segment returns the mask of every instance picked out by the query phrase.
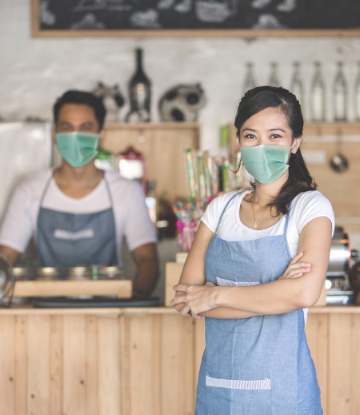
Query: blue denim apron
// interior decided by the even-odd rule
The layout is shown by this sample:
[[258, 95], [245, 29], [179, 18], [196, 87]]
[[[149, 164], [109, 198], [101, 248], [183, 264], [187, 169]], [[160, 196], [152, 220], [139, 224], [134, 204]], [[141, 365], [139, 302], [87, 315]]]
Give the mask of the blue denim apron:
[[109, 186], [105, 177], [104, 178], [110, 201], [111, 207], [99, 212], [84, 214], [75, 214], [44, 208], [42, 204], [50, 184], [53, 177], [51, 177], [46, 186], [40, 201], [40, 205], [37, 223], [37, 236], [36, 240], [37, 250], [37, 267], [60, 267], [63, 275], [66, 267], [101, 265], [109, 266], [118, 265], [118, 259], [116, 243], [116, 230], [113, 208], [113, 202]]
[[[206, 318], [206, 346], [201, 365], [197, 390], [196, 415], [319, 415], [323, 414], [315, 369], [308, 346], [304, 329], [305, 324], [303, 310], [297, 310], [286, 314], [261, 316], [238, 320], [225, 320]], [[230, 202], [239, 193], [229, 200], [222, 213], [215, 233], [209, 245], [206, 255], [206, 281], [219, 286], [247, 286], [267, 283], [278, 279], [284, 272], [292, 259], [290, 253], [286, 236], [289, 218], [287, 213], [284, 234], [245, 241], [226, 241], [217, 237], [217, 231], [223, 215]]]

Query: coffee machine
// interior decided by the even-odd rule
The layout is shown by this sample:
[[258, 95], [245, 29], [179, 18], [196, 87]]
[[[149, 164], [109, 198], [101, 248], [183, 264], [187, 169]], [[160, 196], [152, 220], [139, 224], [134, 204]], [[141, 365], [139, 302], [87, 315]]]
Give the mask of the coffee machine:
[[349, 283], [349, 270], [351, 265], [351, 252], [350, 243], [348, 235], [343, 227], [336, 226], [331, 246], [330, 257], [327, 273], [327, 278], [325, 284], [327, 291], [326, 300], [327, 304], [347, 304], [352, 302], [354, 294]]

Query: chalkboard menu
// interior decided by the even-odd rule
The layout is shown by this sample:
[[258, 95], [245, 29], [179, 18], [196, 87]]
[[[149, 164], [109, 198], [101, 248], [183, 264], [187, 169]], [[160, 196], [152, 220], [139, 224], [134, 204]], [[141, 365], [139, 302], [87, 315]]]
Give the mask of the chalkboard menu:
[[39, 32], [48, 33], [59, 31], [100, 31], [151, 31], [155, 32], [172, 30], [176, 31], [233, 30], [253, 30], [255, 35], [257, 30], [338, 30], [360, 30], [360, 0], [33, 0], [33, 8], [35, 12], [33, 19]]

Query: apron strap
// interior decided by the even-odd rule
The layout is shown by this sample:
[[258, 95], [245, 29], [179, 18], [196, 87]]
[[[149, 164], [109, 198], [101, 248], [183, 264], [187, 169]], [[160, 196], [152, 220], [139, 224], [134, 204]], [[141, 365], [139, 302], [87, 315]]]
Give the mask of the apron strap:
[[[112, 194], [110, 190], [110, 186], [107, 179], [106, 178], [106, 172], [104, 172], [104, 176], [103, 177], [105, 185], [107, 190], [110, 203], [111, 208], [112, 206], [113, 212], [114, 210], [114, 206]], [[114, 218], [115, 220], [115, 217]]]
[[225, 206], [222, 212], [216, 228], [215, 235], [216, 235], [220, 224], [223, 216], [228, 206], [233, 199], [240, 194], [244, 192], [245, 191], [242, 191], [237, 193], [232, 197], [230, 199]]
[[40, 199], [39, 205], [39, 209], [41, 208], [45, 197], [51, 182], [53, 178], [54, 172], [54, 170], [51, 175], [46, 184]]
[[286, 238], [288, 226], [290, 214], [292, 201], [291, 201], [289, 205], [288, 211], [286, 215], [286, 219], [284, 233], [285, 238]]
[[108, 194], [109, 199], [113, 216], [115, 227], [115, 239], [116, 255], [118, 264], [120, 264], [121, 263], [120, 258], [120, 253], [118, 247], [117, 240], [116, 223], [116, 219], [114, 206], [112, 194], [111, 192], [109, 183], [106, 177], [106, 170], [103, 177]]

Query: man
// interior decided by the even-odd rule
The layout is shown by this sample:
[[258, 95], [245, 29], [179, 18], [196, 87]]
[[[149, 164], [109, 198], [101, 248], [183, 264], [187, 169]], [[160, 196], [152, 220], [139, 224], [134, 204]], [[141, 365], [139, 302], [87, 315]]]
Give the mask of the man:
[[0, 231], [0, 250], [14, 265], [21, 252], [25, 250], [30, 238], [34, 235], [37, 249], [37, 266], [43, 267], [49, 266], [62, 268], [98, 264], [109, 266], [114, 265], [121, 265], [120, 253], [123, 236], [127, 239], [128, 246], [137, 265], [137, 270], [134, 283], [134, 296], [140, 297], [149, 295], [155, 286], [158, 276], [158, 264], [155, 229], [149, 217], [144, 194], [139, 184], [128, 180], [113, 172], [105, 172], [96, 168], [94, 161], [97, 154], [98, 145], [104, 141], [105, 135], [103, 127], [106, 112], [102, 101], [90, 93], [72, 90], [65, 93], [54, 105], [54, 128], [52, 132], [52, 138], [62, 157], [62, 165], [57, 169], [44, 171], [28, 179], [17, 187], [11, 200]]

